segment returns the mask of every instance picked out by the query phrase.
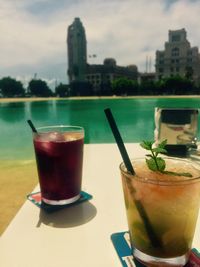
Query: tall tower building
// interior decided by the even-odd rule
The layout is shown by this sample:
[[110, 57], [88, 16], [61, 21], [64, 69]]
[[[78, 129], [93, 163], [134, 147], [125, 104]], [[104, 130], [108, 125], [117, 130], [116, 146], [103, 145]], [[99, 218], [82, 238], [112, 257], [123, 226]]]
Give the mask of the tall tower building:
[[81, 18], [75, 18], [73, 22], [68, 28], [67, 39], [68, 59], [68, 70], [69, 82], [76, 81], [83, 81], [85, 80], [87, 59], [87, 52], [86, 43], [87, 43], [86, 39], [85, 30], [80, 19]]
[[191, 79], [198, 84], [200, 81], [200, 55], [197, 47], [191, 47], [190, 43], [187, 39], [186, 29], [181, 29], [179, 30], [169, 31], [168, 40], [165, 44], [165, 49], [162, 51], [156, 51], [156, 73], [157, 79], [161, 79], [167, 77], [177, 76], [178, 75], [182, 77], [186, 77]]

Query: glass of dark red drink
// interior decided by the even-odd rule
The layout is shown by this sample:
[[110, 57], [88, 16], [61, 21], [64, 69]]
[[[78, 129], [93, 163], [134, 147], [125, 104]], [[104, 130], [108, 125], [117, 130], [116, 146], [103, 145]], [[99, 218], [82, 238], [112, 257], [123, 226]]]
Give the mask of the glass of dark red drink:
[[37, 166], [42, 199], [45, 203], [52, 205], [63, 205], [72, 203], [78, 200], [80, 196], [82, 179], [83, 152], [84, 138], [84, 128], [77, 126], [64, 126], [54, 126], [38, 128], [36, 133], [33, 133], [33, 139]]

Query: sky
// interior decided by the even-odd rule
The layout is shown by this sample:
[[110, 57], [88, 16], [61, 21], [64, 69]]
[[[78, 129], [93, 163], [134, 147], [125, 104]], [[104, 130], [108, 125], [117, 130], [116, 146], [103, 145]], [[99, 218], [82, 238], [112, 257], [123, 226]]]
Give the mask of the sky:
[[[79, 17], [85, 29], [87, 42], [88, 63], [93, 64], [103, 64], [104, 58], [115, 58], [118, 66], [125, 66], [133, 64], [137, 66], [140, 72], [151, 71], [155, 71], [155, 54], [156, 50], [164, 50], [164, 44], [168, 39], [168, 31], [185, 28], [187, 32], [187, 38], [193, 48], [195, 46], [200, 47], [200, 22], [199, 18], [200, 10], [200, 0], [84, 0], [0, 0], [0, 78], [9, 76], [21, 81], [26, 85], [34, 77], [45, 80], [51, 88], [55, 88], [55, 86], [61, 82], [68, 83], [67, 71], [68, 65], [66, 39], [68, 26], [73, 22], [75, 17]], [[97, 57], [88, 57], [94, 53]]]

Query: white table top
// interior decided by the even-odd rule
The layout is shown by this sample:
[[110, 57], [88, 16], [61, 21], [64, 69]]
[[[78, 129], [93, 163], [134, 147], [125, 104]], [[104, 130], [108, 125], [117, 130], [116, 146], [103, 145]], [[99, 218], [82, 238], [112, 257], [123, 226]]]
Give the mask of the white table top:
[[[121, 264], [110, 239], [110, 234], [127, 230], [127, 226], [124, 202], [119, 169], [119, 164], [122, 160], [116, 144], [94, 144], [85, 146], [82, 190], [83, 190], [94, 196], [91, 200], [76, 206], [63, 209], [52, 214], [48, 214], [41, 210], [28, 200], [24, 204], [0, 239], [0, 266], [3, 267], [105, 267], [121, 267]], [[137, 157], [143, 156], [145, 152], [138, 144], [126, 144], [127, 151], [130, 156]], [[200, 249], [200, 231], [198, 226], [194, 240], [194, 247]], [[38, 191], [37, 187], [34, 191]], [[200, 219], [198, 225], [200, 226]]]

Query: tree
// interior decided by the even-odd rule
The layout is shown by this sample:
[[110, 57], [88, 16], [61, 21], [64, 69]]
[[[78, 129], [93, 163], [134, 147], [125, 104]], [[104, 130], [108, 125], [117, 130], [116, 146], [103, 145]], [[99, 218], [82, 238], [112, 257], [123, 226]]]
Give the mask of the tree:
[[55, 89], [55, 94], [60, 97], [65, 97], [69, 95], [69, 85], [64, 84], [60, 83]]
[[21, 82], [16, 80], [16, 79], [9, 77], [5, 77], [0, 80], [0, 89], [3, 97], [15, 97], [24, 96], [25, 92], [25, 91]]
[[42, 97], [48, 97], [53, 95], [52, 91], [50, 89], [45, 81], [38, 79], [39, 80], [33, 79], [29, 82], [28, 89], [29, 93], [33, 96]]
[[112, 86], [110, 81], [102, 81], [100, 84], [99, 90], [96, 92], [97, 95], [102, 96], [111, 96], [112, 94]]
[[132, 85], [131, 86], [127, 88], [127, 95], [138, 95], [139, 87], [138, 82], [136, 81], [132, 81], [131, 79]]
[[194, 72], [192, 67], [191, 66], [187, 66], [185, 70], [185, 78], [190, 79], [188, 80], [192, 80], [192, 79]]
[[89, 82], [85, 81], [73, 81], [70, 85], [70, 95], [73, 96], [89, 96], [93, 95], [92, 89], [92, 85]]
[[158, 91], [159, 93], [160, 83], [150, 80], [148, 82], [148, 80], [146, 81], [142, 81], [140, 85], [140, 93], [139, 91], [140, 95], [154, 95], [159, 94]]
[[186, 78], [183, 78], [179, 76], [172, 76], [174, 77], [166, 78], [164, 81], [163, 90], [165, 93], [166, 94], [177, 95], [181, 95], [192, 94], [192, 93], [194, 89], [194, 85], [192, 81]]
[[115, 79], [112, 83], [112, 85], [113, 93], [117, 95], [127, 95], [128, 93], [128, 92], [132, 91], [134, 83], [133, 80], [127, 79], [129, 78], [122, 77], [121, 78]]

